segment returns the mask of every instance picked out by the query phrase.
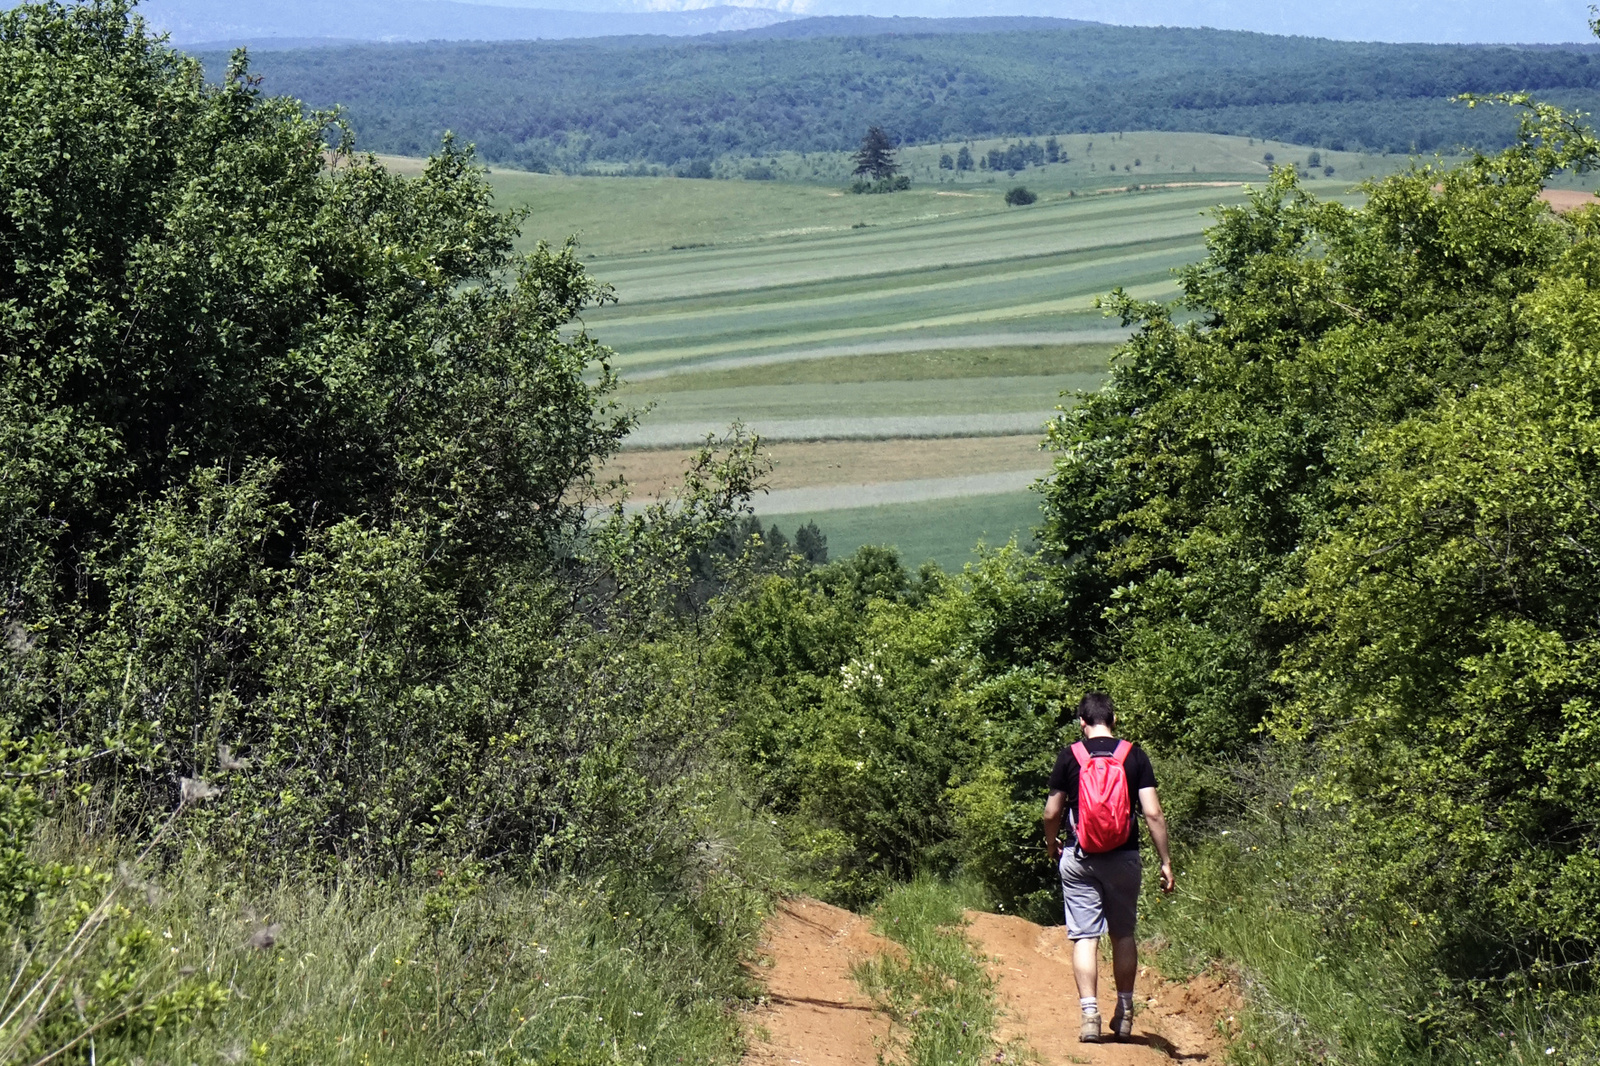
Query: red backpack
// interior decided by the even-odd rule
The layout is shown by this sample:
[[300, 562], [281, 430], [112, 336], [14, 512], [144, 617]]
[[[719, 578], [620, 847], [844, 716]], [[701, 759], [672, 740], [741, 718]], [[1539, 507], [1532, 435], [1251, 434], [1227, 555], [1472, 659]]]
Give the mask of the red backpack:
[[1125, 765], [1132, 746], [1128, 740], [1120, 740], [1112, 753], [1090, 753], [1083, 742], [1074, 743], [1071, 748], [1080, 768], [1077, 813], [1074, 829], [1080, 852], [1094, 854], [1109, 852], [1127, 843], [1133, 831], [1133, 816]]

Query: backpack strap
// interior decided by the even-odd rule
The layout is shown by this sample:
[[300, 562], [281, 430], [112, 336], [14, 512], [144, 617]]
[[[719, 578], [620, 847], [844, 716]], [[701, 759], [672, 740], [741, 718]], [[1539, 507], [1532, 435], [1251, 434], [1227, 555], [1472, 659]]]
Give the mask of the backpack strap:
[[1081, 770], [1088, 767], [1091, 758], [1084, 743], [1080, 741], [1071, 745], [1071, 750]]
[[1126, 761], [1130, 754], [1133, 745], [1129, 740], [1119, 740], [1118, 744], [1111, 757], [1120, 765], [1125, 765]]

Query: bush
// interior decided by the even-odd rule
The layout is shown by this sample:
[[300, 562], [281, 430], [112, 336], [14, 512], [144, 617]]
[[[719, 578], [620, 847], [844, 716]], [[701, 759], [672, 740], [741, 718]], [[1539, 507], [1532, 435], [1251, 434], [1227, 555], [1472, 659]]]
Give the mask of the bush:
[[679, 171], [679, 177], [695, 179], [709, 179], [714, 177], [710, 160], [696, 159], [681, 167]]
[[911, 179], [906, 175], [897, 175], [892, 177], [884, 178], [874, 181], [869, 181], [862, 179], [853, 182], [849, 188], [850, 192], [857, 194], [878, 194], [909, 190], [911, 186]]
[[1048, 427], [1059, 456], [1047, 491], [1044, 543], [1070, 616], [1105, 620], [1076, 634], [1068, 660], [1105, 680], [1129, 728], [1172, 755], [1246, 751], [1265, 733], [1306, 760], [1297, 791], [1272, 803], [1327, 811], [1329, 830], [1308, 849], [1324, 890], [1300, 904], [1324, 929], [1433, 930], [1422, 962], [1439, 1013], [1504, 1017], [1592, 994], [1600, 896], [1593, 832], [1600, 796], [1585, 770], [1600, 760], [1592, 628], [1600, 591], [1589, 557], [1600, 549], [1594, 494], [1600, 402], [1592, 386], [1596, 224], [1592, 214], [1558, 218], [1541, 205], [1540, 188], [1561, 167], [1585, 172], [1600, 163], [1600, 143], [1570, 115], [1526, 101], [1520, 146], [1449, 171], [1423, 166], [1370, 185], [1361, 209], [1317, 201], [1284, 166], [1246, 208], [1220, 210], [1206, 261], [1184, 271], [1182, 313], [1115, 294], [1110, 306], [1140, 328], [1115, 365], [1109, 385]]
[[[718, 468], [707, 451], [685, 508], [595, 522], [591, 472], [634, 424], [612, 404], [608, 353], [586, 334], [561, 332], [581, 309], [610, 298], [567, 247], [512, 254], [519, 216], [494, 213], [485, 177], [448, 142], [416, 180], [325, 142], [339, 131], [291, 101], [263, 98], [243, 65], [208, 87], [195, 63], [143, 35], [120, 0], [65, 7], [23, 5], [0, 15], [0, 73], [12, 88], [0, 102], [0, 195], [12, 240], [11, 314], [0, 325], [7, 349], [31, 354], [0, 367], [0, 547], [15, 665], [0, 688], [0, 724], [106, 753], [78, 769], [81, 781], [113, 785], [124, 829], [150, 831], [174, 806], [182, 777], [227, 789], [228, 813], [194, 812], [181, 827], [256, 870], [342, 860], [393, 872], [445, 855], [542, 868], [583, 865], [624, 845], [645, 862], [685, 846], [673, 796], [714, 719], [703, 705], [678, 697], [673, 622], [693, 558], [719, 531], [749, 484], [746, 458]], [[633, 835], [647, 821], [654, 831], [643, 851]]]
[[1023, 186], [1015, 186], [1006, 192], [1004, 199], [1008, 206], [1027, 206], [1037, 201], [1037, 195]]
[[776, 179], [776, 174], [770, 166], [764, 165], [755, 165], [745, 169], [743, 176], [744, 180], [755, 181], [771, 181]]
[[747, 599], [728, 605], [713, 659], [719, 694], [737, 713], [731, 740], [826, 893], [857, 904], [875, 896], [892, 880], [924, 872], [947, 874], [960, 863], [979, 878], [992, 902], [1041, 917], [1052, 914], [1050, 866], [1039, 844], [1039, 816], [1046, 778], [1071, 721], [1063, 706], [1064, 684], [1043, 667], [1053, 628], [1047, 620], [1049, 592], [1028, 579], [1026, 558], [1009, 547], [957, 580], [930, 569], [913, 577], [892, 554], [873, 548], [799, 576], [766, 578]]

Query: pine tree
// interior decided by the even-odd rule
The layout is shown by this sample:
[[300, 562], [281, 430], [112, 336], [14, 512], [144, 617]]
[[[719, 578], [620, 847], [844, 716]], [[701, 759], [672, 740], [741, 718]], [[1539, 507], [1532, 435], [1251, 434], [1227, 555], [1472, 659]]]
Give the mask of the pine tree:
[[797, 530], [794, 541], [794, 550], [813, 565], [824, 565], [828, 560], [827, 538], [813, 520]]
[[893, 177], [900, 169], [894, 158], [896, 148], [888, 135], [881, 127], [871, 126], [867, 131], [854, 158], [856, 164], [853, 173], [857, 175], [865, 175], [875, 180], [885, 180]]

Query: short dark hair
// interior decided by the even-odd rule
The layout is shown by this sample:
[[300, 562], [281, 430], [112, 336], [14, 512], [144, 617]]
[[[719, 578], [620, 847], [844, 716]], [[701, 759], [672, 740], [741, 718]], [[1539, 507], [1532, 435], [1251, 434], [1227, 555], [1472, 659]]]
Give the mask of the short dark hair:
[[1104, 692], [1092, 691], [1083, 696], [1078, 706], [1078, 717], [1088, 725], [1113, 727], [1115, 721], [1115, 708], [1111, 697]]

